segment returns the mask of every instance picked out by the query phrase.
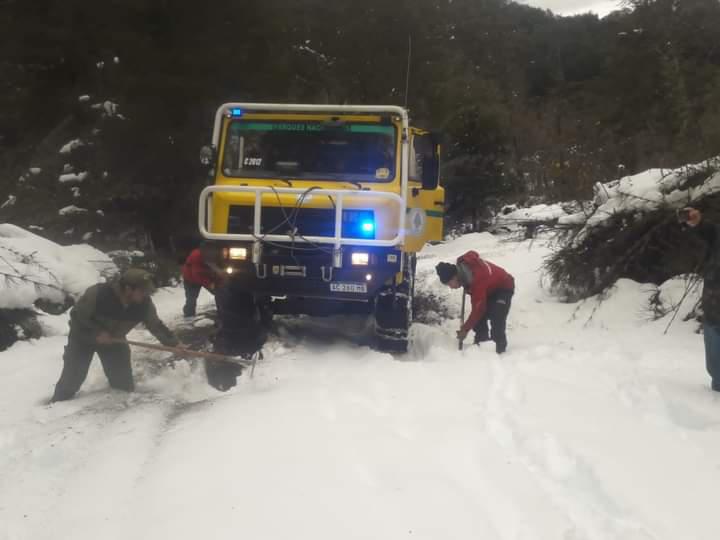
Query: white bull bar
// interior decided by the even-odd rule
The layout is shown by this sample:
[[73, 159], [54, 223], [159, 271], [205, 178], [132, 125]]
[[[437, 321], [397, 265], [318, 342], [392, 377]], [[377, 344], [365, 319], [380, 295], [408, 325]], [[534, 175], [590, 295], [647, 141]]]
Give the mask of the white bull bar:
[[[332, 244], [338, 251], [343, 245], [389, 247], [403, 243], [405, 236], [405, 216], [406, 202], [404, 198], [394, 193], [359, 190], [314, 188], [316, 189], [260, 186], [244, 186], [215, 185], [204, 188], [200, 195], [198, 213], [198, 228], [203, 237], [210, 240], [260, 242], [304, 242], [314, 244]], [[299, 201], [298, 208], [302, 208], [302, 200], [305, 195], [334, 197], [334, 210], [335, 236], [315, 236], [280, 234], [263, 234], [261, 229], [262, 217], [262, 194], [269, 194], [274, 196], [297, 195]], [[342, 234], [343, 201], [345, 197], [387, 200], [397, 204], [398, 209], [396, 226], [397, 234], [391, 239], [372, 239], [346, 238]], [[212, 220], [210, 196], [216, 192], [227, 193], [254, 193], [254, 221], [252, 233], [215, 233], [208, 230], [208, 219]], [[297, 208], [295, 206], [286, 208], [291, 212]]]

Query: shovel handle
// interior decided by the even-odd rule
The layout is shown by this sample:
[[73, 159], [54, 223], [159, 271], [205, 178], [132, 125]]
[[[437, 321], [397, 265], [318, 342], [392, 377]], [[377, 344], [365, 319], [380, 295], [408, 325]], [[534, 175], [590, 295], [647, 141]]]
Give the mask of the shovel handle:
[[252, 362], [233, 357], [210, 352], [200, 351], [194, 351], [189, 349], [139, 342], [123, 339], [116, 338], [111, 341], [118, 343], [122, 343], [148, 349], [169, 352], [180, 355], [203, 358], [213, 360], [218, 360], [238, 364], [245, 366], [251, 366]]
[[[466, 289], [462, 288], [461, 313], [460, 320], [461, 330], [464, 323], [465, 315], [465, 307], [466, 297], [465, 290]], [[463, 339], [458, 338], [458, 350], [463, 351]]]

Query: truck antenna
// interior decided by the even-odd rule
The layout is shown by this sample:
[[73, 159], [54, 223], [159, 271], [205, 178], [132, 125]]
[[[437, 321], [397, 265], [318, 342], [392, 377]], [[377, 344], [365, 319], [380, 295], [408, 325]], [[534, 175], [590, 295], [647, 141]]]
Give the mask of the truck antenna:
[[405, 101], [404, 106], [407, 110], [408, 102], [409, 87], [410, 77], [411, 60], [412, 48], [412, 37], [410, 33], [408, 36], [408, 43], [407, 66], [406, 76], [405, 95]]

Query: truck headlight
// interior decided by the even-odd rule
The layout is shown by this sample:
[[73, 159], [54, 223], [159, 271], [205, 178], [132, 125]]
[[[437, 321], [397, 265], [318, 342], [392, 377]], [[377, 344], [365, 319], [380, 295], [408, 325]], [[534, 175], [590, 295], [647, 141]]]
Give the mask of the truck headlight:
[[229, 256], [229, 259], [234, 260], [247, 260], [247, 248], [241, 247], [231, 247], [228, 252]]
[[369, 254], [365, 252], [352, 252], [351, 259], [352, 265], [359, 266], [367, 266], [369, 263]]

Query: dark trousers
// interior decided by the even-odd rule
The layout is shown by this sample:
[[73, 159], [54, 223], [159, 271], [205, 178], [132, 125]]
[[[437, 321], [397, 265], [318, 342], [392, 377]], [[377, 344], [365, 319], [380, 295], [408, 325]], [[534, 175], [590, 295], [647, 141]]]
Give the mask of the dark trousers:
[[714, 390], [720, 391], [720, 327], [705, 323], [704, 326], [704, 337], [706, 361], [706, 369], [712, 380], [712, 386]]
[[186, 316], [194, 316], [196, 313], [196, 306], [198, 297], [202, 286], [198, 284], [190, 283], [184, 280], [184, 288], [185, 292], [186, 300], [185, 304], [183, 308], [183, 314]]
[[[507, 348], [506, 323], [510, 308], [514, 290], [506, 289], [498, 289], [488, 296], [485, 316], [478, 322], [474, 328], [475, 334], [474, 342], [477, 343], [491, 339], [496, 343], [496, 353], [504, 353]], [[489, 322], [490, 328], [487, 327]]]
[[130, 350], [128, 345], [122, 344], [99, 345], [94, 343], [77, 339], [71, 332], [63, 356], [63, 369], [59, 380], [56, 385], [52, 401], [59, 401], [71, 399], [80, 388], [86, 378], [93, 355], [97, 352], [110, 385], [113, 388], [130, 392], [134, 390], [134, 383], [130, 358]]

